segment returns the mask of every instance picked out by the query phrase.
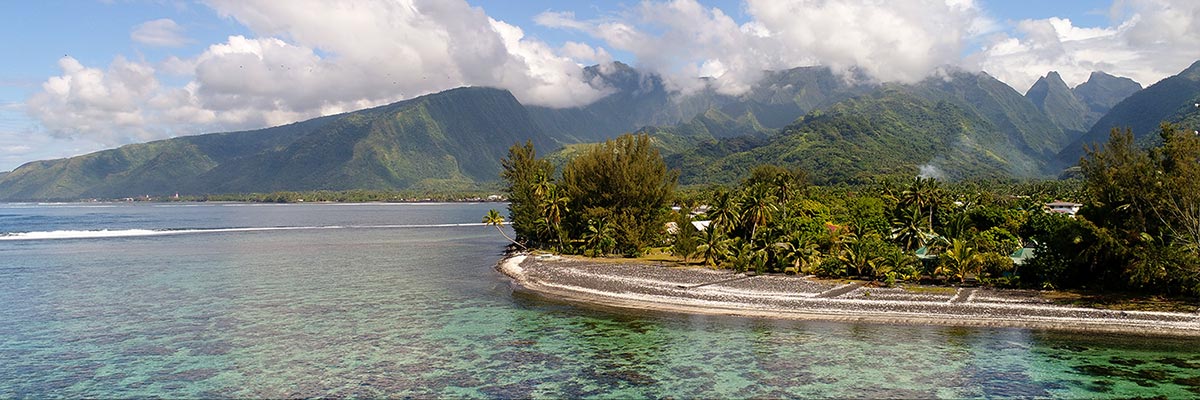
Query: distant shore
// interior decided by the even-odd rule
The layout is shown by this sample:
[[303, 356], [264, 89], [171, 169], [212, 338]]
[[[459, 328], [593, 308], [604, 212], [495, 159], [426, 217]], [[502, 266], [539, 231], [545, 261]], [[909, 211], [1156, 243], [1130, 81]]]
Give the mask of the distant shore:
[[859, 282], [831, 282], [796, 276], [750, 275], [699, 268], [681, 268], [565, 257], [519, 254], [503, 259], [496, 268], [524, 290], [567, 301], [622, 308], [701, 314], [850, 322], [988, 327], [1013, 327], [1072, 331], [1200, 337], [1200, 312], [1121, 311], [1056, 305], [1035, 291], [921, 286], [891, 288], [869, 287]]

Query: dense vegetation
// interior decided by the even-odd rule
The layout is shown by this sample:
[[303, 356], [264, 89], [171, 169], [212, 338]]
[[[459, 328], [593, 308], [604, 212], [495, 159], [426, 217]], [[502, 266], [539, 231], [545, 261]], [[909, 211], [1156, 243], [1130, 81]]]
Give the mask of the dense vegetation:
[[613, 252], [634, 256], [660, 241], [660, 233], [670, 202], [674, 197], [676, 176], [667, 169], [658, 152], [651, 144], [648, 136], [627, 134], [588, 149], [566, 164], [560, 176], [556, 176], [554, 166], [544, 159], [538, 159], [532, 143], [512, 147], [507, 158], [502, 161], [510, 206], [510, 217], [518, 240], [568, 253], [599, 255]]
[[[1164, 124], [1161, 147], [1145, 150], [1135, 145], [1129, 132], [1114, 131], [1109, 145], [1091, 150], [1082, 164], [1083, 180], [1006, 183], [996, 181], [948, 184], [933, 179], [885, 180], [854, 185], [813, 186], [804, 170], [760, 164], [738, 184], [671, 196], [672, 177], [644, 136], [627, 136], [594, 148], [568, 163], [561, 177], [556, 179], [552, 164], [537, 158], [532, 145], [514, 146], [505, 162], [505, 178], [512, 201], [510, 212], [519, 241], [538, 248], [596, 256], [613, 253], [636, 255], [657, 248], [674, 254], [680, 262], [746, 271], [805, 274], [874, 280], [890, 284], [901, 281], [975, 282], [1004, 287], [1117, 289], [1166, 294], [1200, 295], [1200, 137]], [[1078, 200], [1085, 206], [1077, 216], [1047, 212], [1045, 203], [1059, 199]], [[1030, 247], [1035, 257], [1013, 257]], [[695, 229], [692, 221], [710, 221], [703, 229]], [[668, 199], [678, 206], [678, 212], [667, 212]], [[662, 224], [666, 215], [675, 224]]]

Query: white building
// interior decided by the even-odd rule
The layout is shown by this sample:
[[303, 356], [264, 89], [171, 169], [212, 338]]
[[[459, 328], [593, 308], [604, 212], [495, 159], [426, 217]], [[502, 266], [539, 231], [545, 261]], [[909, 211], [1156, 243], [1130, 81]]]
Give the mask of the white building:
[[1066, 214], [1072, 216], [1074, 216], [1081, 208], [1083, 204], [1061, 201], [1054, 201], [1056, 202], [1047, 203], [1046, 206], [1050, 212]]

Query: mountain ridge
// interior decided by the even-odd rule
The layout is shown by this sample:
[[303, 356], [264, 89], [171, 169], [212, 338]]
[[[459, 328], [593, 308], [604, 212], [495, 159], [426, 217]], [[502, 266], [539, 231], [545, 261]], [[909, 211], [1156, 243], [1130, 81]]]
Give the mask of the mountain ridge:
[[[203, 194], [289, 190], [395, 189], [453, 187], [498, 181], [499, 163], [510, 145], [530, 140], [547, 155], [564, 146], [577, 152], [578, 146], [633, 131], [651, 134], [667, 156], [697, 172], [722, 164], [730, 168], [713, 172], [711, 181], [728, 181], [748, 163], [772, 159], [784, 164], [801, 160], [780, 158], [782, 154], [801, 155], [813, 175], [827, 174], [831, 179], [860, 179], [874, 173], [913, 175], [918, 166], [943, 166], [950, 178], [1053, 176], [1047, 164], [1080, 134], [1060, 127], [1029, 98], [986, 73], [950, 69], [915, 84], [852, 83], [825, 67], [804, 67], [764, 73], [765, 77], [740, 96], [720, 94], [711, 86], [688, 93], [670, 92], [661, 77], [618, 63], [588, 68], [592, 78], [602, 80], [613, 93], [588, 106], [560, 109], [521, 105], [507, 90], [488, 88], [458, 88], [381, 106], [258, 130], [204, 134], [130, 145], [65, 159], [33, 161], [0, 176], [0, 201], [130, 197], [178, 193]], [[1101, 73], [1088, 80], [1097, 92], [1110, 93], [1131, 81]], [[1059, 77], [1053, 86], [1056, 93], [1070, 95]]]

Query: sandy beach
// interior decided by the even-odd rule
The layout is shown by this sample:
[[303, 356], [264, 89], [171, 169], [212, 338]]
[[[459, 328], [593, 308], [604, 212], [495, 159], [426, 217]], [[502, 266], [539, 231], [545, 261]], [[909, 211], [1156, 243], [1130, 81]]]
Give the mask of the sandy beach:
[[687, 313], [853, 322], [994, 327], [1017, 327], [1076, 331], [1200, 337], [1200, 313], [1135, 311], [1120, 311], [1057, 305], [1036, 291], [965, 287], [869, 287], [860, 282], [829, 282], [806, 277], [777, 275], [751, 275], [700, 268], [679, 268], [554, 256], [515, 255], [501, 261], [496, 267], [520, 289], [567, 301], [623, 308]]

